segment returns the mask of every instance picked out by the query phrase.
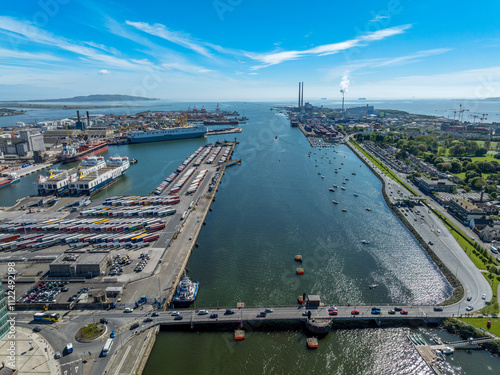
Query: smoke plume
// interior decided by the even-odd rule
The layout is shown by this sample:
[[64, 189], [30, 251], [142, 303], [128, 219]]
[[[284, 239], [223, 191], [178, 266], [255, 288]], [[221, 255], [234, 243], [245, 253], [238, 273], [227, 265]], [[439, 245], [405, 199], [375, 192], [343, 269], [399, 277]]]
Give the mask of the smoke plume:
[[349, 88], [350, 81], [348, 76], [349, 72], [346, 72], [343, 76], [339, 86], [340, 88], [340, 92], [343, 94], [347, 93], [347, 92]]

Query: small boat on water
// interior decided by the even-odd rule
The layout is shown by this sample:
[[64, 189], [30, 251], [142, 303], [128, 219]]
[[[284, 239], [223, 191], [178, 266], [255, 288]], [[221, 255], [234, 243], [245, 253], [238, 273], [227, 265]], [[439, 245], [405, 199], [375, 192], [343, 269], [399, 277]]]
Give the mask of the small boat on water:
[[321, 172], [318, 172], [318, 175], [321, 175]]
[[303, 262], [302, 261], [302, 255], [295, 255], [295, 261]]
[[304, 274], [304, 268], [300, 267], [299, 266], [296, 270], [296, 272], [299, 276], [300, 275]]
[[352, 172], [352, 175], [356, 175], [356, 173], [354, 172]]
[[317, 349], [318, 347], [318, 341], [316, 337], [310, 337], [312, 338], [307, 338], [307, 344], [308, 348], [313, 349]]
[[353, 196], [358, 197], [358, 194], [356, 193], [353, 194], [355, 195]]
[[338, 201], [334, 200], [332, 200], [332, 203], [337, 204], [338, 204]]
[[335, 189], [331, 188], [329, 188], [329, 191], [334, 192], [335, 192]]
[[338, 170], [335, 170], [335, 173], [338, 173]]
[[442, 351], [442, 353], [447, 355], [452, 354], [454, 353], [454, 349], [451, 347], [445, 347]]
[[323, 180], [325, 178], [322, 174], [321, 177]]
[[342, 190], [346, 190], [346, 188], [342, 186], [341, 188]]
[[333, 184], [334, 189], [335, 188], [339, 188], [339, 186], [335, 184]]
[[342, 181], [342, 184], [346, 184], [346, 182], [344, 181]]
[[342, 209], [342, 212], [347, 212], [347, 209]]
[[369, 244], [369, 241], [366, 240], [362, 240], [361, 243], [365, 244]]
[[378, 287], [378, 284], [373, 284], [369, 286], [370, 289], [374, 289], [374, 288]]
[[367, 211], [371, 211], [371, 208], [367, 207], [366, 209]]

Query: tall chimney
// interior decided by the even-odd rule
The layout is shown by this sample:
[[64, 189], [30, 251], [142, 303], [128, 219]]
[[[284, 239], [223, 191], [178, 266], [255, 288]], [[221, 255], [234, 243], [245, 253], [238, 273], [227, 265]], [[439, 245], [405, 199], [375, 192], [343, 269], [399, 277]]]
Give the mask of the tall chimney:
[[78, 122], [80, 122], [80, 115], [78, 110], [77, 109], [77, 114]]
[[303, 107], [304, 105], [303, 96], [304, 82], [302, 82], [302, 86], [301, 101], [301, 106]]
[[86, 112], [87, 118], [87, 128], [91, 127], [90, 126], [90, 122], [89, 113], [88, 111]]
[[301, 82], [299, 82], [299, 86], [298, 101], [298, 106], [300, 110], [301, 104]]

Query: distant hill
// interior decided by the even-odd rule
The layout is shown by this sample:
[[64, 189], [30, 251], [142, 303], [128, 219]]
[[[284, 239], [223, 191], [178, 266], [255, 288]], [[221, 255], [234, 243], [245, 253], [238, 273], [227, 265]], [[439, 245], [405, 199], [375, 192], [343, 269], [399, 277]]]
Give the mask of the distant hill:
[[500, 97], [488, 97], [490, 98], [486, 98], [485, 100], [494, 101], [500, 101]]
[[160, 100], [153, 98], [148, 98], [136, 96], [124, 95], [118, 95], [105, 94], [99, 95], [78, 96], [71, 98], [50, 99], [40, 100], [34, 100], [18, 101], [21, 102], [100, 102], [107, 101], [111, 102], [126, 101], [141, 101]]

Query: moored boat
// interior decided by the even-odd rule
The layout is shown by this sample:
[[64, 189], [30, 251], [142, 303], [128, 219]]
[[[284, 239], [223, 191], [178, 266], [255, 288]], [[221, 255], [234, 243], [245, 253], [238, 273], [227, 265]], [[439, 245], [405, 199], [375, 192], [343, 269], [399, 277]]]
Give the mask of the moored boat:
[[193, 303], [197, 295], [199, 287], [199, 282], [191, 279], [185, 275], [183, 279], [179, 283], [174, 294], [173, 301], [176, 306], [188, 306]]

